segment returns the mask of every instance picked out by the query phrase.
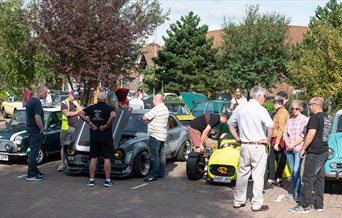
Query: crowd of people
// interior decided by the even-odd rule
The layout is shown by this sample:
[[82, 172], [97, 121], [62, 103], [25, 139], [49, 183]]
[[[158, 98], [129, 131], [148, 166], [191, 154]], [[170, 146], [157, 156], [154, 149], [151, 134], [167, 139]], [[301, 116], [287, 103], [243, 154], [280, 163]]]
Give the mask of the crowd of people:
[[[324, 164], [328, 157], [328, 148], [327, 141], [331, 126], [330, 119], [323, 113], [324, 101], [321, 97], [313, 97], [309, 102], [310, 118], [303, 114], [303, 105], [301, 101], [295, 100], [291, 102], [285, 92], [279, 92], [274, 99], [275, 114], [272, 119], [269, 112], [262, 105], [266, 99], [266, 89], [256, 86], [251, 89], [249, 94], [251, 98], [248, 102], [244, 96], [241, 89], [237, 89], [234, 95], [231, 106], [232, 113], [229, 118], [227, 113], [217, 114], [205, 114], [194, 119], [188, 126], [189, 134], [195, 151], [202, 152], [211, 129], [219, 124], [227, 124], [233, 137], [241, 145], [240, 158], [234, 195], [233, 207], [237, 209], [246, 205], [247, 197], [247, 187], [250, 176], [253, 180], [253, 186], [252, 211], [264, 211], [269, 209], [268, 205], [264, 205], [263, 190], [272, 188], [276, 185], [282, 186], [282, 178], [287, 160], [290, 170], [293, 190], [289, 190], [289, 197], [294, 199], [298, 204], [288, 211], [296, 213], [310, 213], [310, 205], [314, 205], [316, 211], [323, 211], [324, 178], [325, 174]], [[111, 163], [110, 159], [113, 153], [111, 127], [116, 115], [115, 110], [119, 107], [115, 93], [117, 87], [113, 87], [109, 92], [97, 92], [96, 97], [96, 103], [86, 108], [81, 107], [78, 101], [79, 93], [75, 91], [70, 91], [68, 98], [61, 103], [62, 119], [61, 140], [61, 163], [57, 170], [62, 172], [66, 165], [63, 147], [70, 139], [79, 118], [85, 121], [90, 127], [90, 162], [89, 171], [90, 177], [87, 185], [91, 187], [95, 186], [95, 174], [98, 157], [104, 157], [104, 168], [106, 179], [103, 186], [113, 186], [110, 177]], [[150, 182], [165, 176], [165, 160], [164, 145], [167, 135], [167, 124], [169, 111], [163, 102], [163, 96], [158, 94], [153, 97], [154, 107], [141, 118], [148, 123], [149, 145], [151, 156], [152, 170], [144, 180]], [[28, 99], [26, 104], [27, 126], [31, 148], [28, 167], [27, 180], [43, 180], [45, 175], [38, 170], [35, 158], [38, 154], [40, 144], [43, 139], [44, 124], [43, 108], [40, 100], [45, 99], [48, 94], [48, 89], [44, 86], [39, 86], [34, 96]], [[131, 106], [135, 109], [144, 108], [138, 93], [135, 91]]]

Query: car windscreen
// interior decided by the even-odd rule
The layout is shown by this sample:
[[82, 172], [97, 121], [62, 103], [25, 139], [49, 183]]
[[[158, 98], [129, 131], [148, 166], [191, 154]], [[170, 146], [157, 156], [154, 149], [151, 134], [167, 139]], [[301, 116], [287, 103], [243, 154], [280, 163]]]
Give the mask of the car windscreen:
[[12, 126], [17, 125], [26, 125], [26, 111], [21, 111], [17, 110], [13, 115], [9, 124], [10, 125]]
[[340, 115], [337, 120], [337, 127], [336, 132], [342, 132], [342, 115]]
[[166, 105], [170, 112], [176, 115], [190, 115], [189, 111], [186, 109], [184, 105], [180, 104], [166, 104]]
[[137, 113], [131, 113], [131, 114], [125, 127], [124, 133], [125, 132], [129, 132], [133, 133], [140, 132], [147, 132], [147, 125], [142, 119], [143, 114]]

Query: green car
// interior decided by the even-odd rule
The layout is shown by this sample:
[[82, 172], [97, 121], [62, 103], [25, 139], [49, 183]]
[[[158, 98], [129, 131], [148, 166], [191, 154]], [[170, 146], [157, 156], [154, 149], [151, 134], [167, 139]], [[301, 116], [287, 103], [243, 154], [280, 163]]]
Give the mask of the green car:
[[[9, 123], [7, 123], [5, 128], [0, 130], [0, 161], [5, 162], [11, 162], [22, 159], [27, 159], [29, 155], [30, 151], [30, 147], [28, 138], [28, 134], [26, 132], [26, 108], [20, 108], [15, 111]], [[44, 118], [45, 122], [44, 127], [45, 128], [44, 137], [37, 159], [37, 163], [40, 164], [44, 161], [47, 156], [60, 153], [60, 139], [61, 117], [61, 112], [59, 108], [44, 108]]]

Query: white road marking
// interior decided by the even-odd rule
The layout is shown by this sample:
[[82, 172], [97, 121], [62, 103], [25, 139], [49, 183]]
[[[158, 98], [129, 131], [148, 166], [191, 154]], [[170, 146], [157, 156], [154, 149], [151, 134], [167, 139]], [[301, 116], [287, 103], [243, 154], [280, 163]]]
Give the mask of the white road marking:
[[284, 194], [282, 194], [278, 195], [278, 196], [275, 200], [275, 202], [281, 202], [282, 200], [285, 196]]
[[142, 184], [131, 188], [131, 190], [137, 189], [142, 187], [148, 185], [148, 183], [144, 183]]
[[18, 179], [21, 178], [28, 176], [25, 174], [23, 175], [17, 176]]

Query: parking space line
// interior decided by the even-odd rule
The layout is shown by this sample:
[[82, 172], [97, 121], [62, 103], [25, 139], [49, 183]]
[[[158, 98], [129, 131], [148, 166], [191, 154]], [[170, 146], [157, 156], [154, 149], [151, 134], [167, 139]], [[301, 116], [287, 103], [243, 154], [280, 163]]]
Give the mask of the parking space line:
[[24, 176], [28, 176], [25, 174], [23, 175], [17, 176], [18, 180], [20, 178], [26, 177]]
[[133, 187], [131, 187], [131, 190], [134, 190], [142, 187], [148, 185], [148, 183], [143, 183], [143, 184]]

